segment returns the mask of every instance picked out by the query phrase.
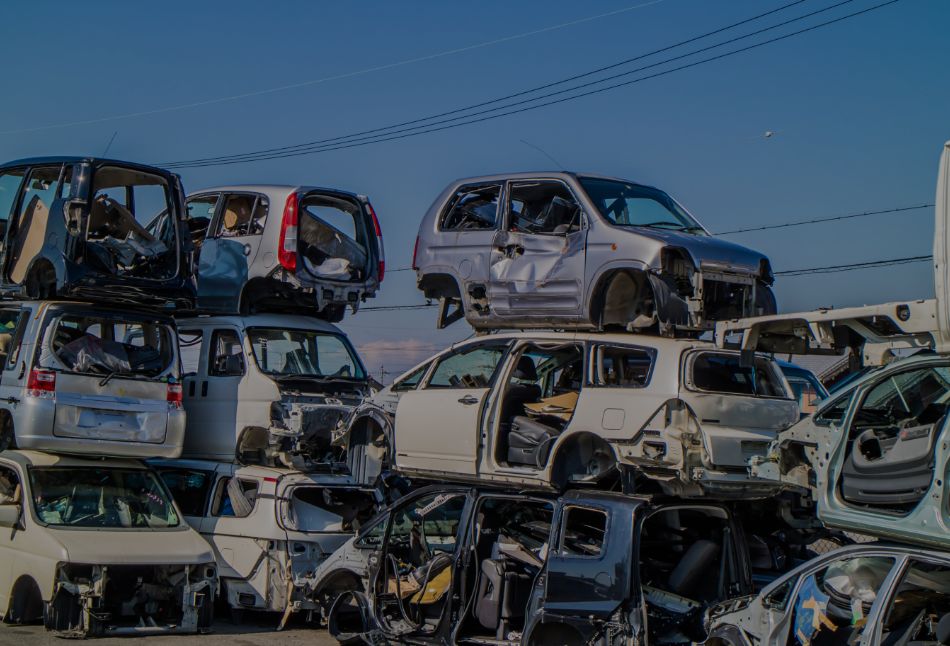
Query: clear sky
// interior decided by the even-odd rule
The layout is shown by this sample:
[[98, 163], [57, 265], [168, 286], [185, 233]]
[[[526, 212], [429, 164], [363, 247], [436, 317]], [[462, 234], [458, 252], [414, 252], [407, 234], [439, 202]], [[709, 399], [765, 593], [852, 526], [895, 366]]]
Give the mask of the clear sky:
[[[0, 101], [0, 150], [4, 159], [46, 154], [101, 154], [117, 131], [108, 156], [152, 163], [236, 153], [346, 134], [480, 102], [628, 58], [780, 6], [782, 0], [614, 0], [595, 2], [283, 2], [31, 2], [0, 3], [0, 50], [4, 57], [4, 100]], [[303, 157], [180, 171], [188, 191], [223, 183], [264, 182], [318, 184], [369, 194], [382, 220], [389, 268], [408, 266], [418, 221], [436, 195], [454, 178], [493, 172], [552, 168], [553, 162], [522, 140], [542, 148], [566, 168], [619, 176], [665, 188], [713, 231], [933, 202], [938, 153], [950, 134], [950, 0], [904, 0], [832, 26], [716, 62], [561, 105], [418, 137]], [[933, 245], [931, 209], [812, 226], [727, 236], [768, 254], [776, 271], [927, 254]], [[779, 278], [776, 288], [782, 311], [931, 297], [934, 283], [927, 263], [826, 275]], [[342, 324], [363, 352], [372, 371], [399, 370], [471, 332], [463, 322], [437, 332], [433, 310], [362, 312]], [[421, 303], [413, 272], [390, 273], [373, 305]], [[239, 99], [119, 119], [100, 119], [201, 102], [336, 76], [342, 78]], [[754, 25], [763, 26], [830, 5], [838, 0], [810, 0]], [[881, 0], [856, 0], [826, 15], [831, 18], [876, 4]], [[640, 5], [647, 5], [554, 29], [546, 28]], [[419, 58], [425, 60], [354, 75], [347, 74]], [[46, 126], [90, 120], [94, 123], [52, 128]]]

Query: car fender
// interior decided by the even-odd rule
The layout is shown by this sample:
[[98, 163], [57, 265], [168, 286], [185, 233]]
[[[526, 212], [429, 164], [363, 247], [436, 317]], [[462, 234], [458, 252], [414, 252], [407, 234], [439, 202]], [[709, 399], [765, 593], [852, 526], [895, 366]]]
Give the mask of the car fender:
[[585, 308], [589, 313], [599, 292], [605, 285], [604, 281], [605, 277], [619, 270], [630, 269], [649, 272], [651, 269], [658, 270], [659, 267], [654, 268], [642, 260], [636, 259], [615, 259], [598, 267], [596, 273], [591, 279], [585, 282], [591, 287], [587, 291]]

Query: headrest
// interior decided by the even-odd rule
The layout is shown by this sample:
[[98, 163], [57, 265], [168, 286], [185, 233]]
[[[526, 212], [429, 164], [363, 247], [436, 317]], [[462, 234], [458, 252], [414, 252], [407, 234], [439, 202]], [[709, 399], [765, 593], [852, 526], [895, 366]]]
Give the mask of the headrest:
[[519, 359], [516, 367], [512, 376], [516, 379], [528, 381], [537, 381], [538, 377], [537, 371], [534, 363], [529, 356], [522, 355]]

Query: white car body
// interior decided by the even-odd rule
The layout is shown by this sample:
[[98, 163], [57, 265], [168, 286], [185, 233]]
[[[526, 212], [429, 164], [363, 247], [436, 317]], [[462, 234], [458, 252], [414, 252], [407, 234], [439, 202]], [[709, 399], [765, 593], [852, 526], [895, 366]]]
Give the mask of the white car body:
[[[374, 515], [382, 499], [378, 491], [353, 485], [338, 475], [311, 475], [284, 469], [196, 460], [152, 461], [152, 466], [161, 474], [187, 521], [213, 548], [218, 567], [221, 595], [232, 609], [291, 613], [316, 609], [314, 603], [305, 597], [305, 582], [322, 562], [353, 535], [365, 521]], [[244, 507], [232, 497], [243, 494], [248, 503]], [[230, 484], [233, 478], [241, 483], [241, 493]]]
[[[129, 634], [159, 632], [195, 632], [209, 628], [217, 574], [211, 549], [181, 518], [156, 474], [138, 461], [90, 459], [57, 456], [31, 451], [8, 450], [0, 454], [0, 472], [6, 480], [14, 473], [19, 487], [17, 496], [4, 496], [0, 502], [0, 604], [7, 620], [19, 623], [44, 617], [48, 629], [64, 636], [80, 637], [107, 634]], [[107, 470], [151, 478], [158, 487], [149, 494], [151, 502], [166, 510], [177, 522], [167, 527], [124, 526], [103, 528], [69, 520], [70, 509], [81, 509], [75, 485], [60, 523], [49, 522], [52, 511], [39, 512], [43, 492], [36, 487], [36, 478], [59, 468], [72, 475], [95, 469], [97, 476]], [[174, 623], [163, 622], [160, 615], [171, 609], [178, 618]], [[114, 490], [103, 489], [102, 495], [114, 495]], [[99, 509], [107, 504], [100, 498]]]
[[[776, 483], [749, 478], [745, 465], [750, 456], [765, 453], [776, 434], [798, 420], [798, 407], [777, 365], [768, 357], [756, 356], [756, 364], [772, 388], [772, 396], [703, 390], [694, 383], [695, 366], [711, 357], [738, 375], [739, 353], [721, 351], [708, 342], [639, 335], [536, 331], [529, 333], [498, 333], [459, 343], [410, 370], [355, 411], [348, 426], [350, 470], [369, 478], [381, 472], [390, 456], [393, 467], [402, 474], [428, 479], [494, 482], [523, 486], [560, 487], [571, 481], [597, 481], [618, 467], [658, 484], [664, 492], [676, 495], [768, 495]], [[558, 392], [552, 381], [580, 384], [572, 416], [561, 412], [560, 433], [549, 432], [544, 445], [532, 450], [533, 464], [521, 463], [511, 429], [537, 426], [511, 397], [523, 387], [522, 368], [533, 374], [543, 399]], [[497, 365], [474, 378], [471, 374], [451, 375], [454, 385], [440, 384], [443, 361], [461, 362], [502, 347]], [[637, 378], [627, 377], [626, 386], [612, 382], [606, 358], [640, 371]], [[571, 363], [562, 368], [544, 362], [545, 348], [561, 348]], [[523, 359], [529, 351], [535, 359], [539, 365], [524, 367]]]

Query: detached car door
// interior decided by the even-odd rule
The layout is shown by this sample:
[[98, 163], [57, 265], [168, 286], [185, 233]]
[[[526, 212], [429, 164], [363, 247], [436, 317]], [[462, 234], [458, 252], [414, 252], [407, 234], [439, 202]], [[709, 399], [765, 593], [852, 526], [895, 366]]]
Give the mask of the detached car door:
[[483, 410], [496, 374], [508, 346], [507, 341], [490, 341], [467, 345], [438, 359], [429, 379], [420, 389], [405, 392], [399, 401], [395, 417], [394, 450], [396, 467], [413, 470], [451, 472], [468, 475], [476, 474], [478, 453], [481, 442]]
[[537, 317], [555, 314], [571, 318], [580, 316], [583, 310], [586, 248], [586, 233], [581, 207], [564, 182], [553, 180], [511, 182], [508, 186], [505, 227], [496, 234], [490, 257], [489, 296], [493, 312], [500, 317]]

